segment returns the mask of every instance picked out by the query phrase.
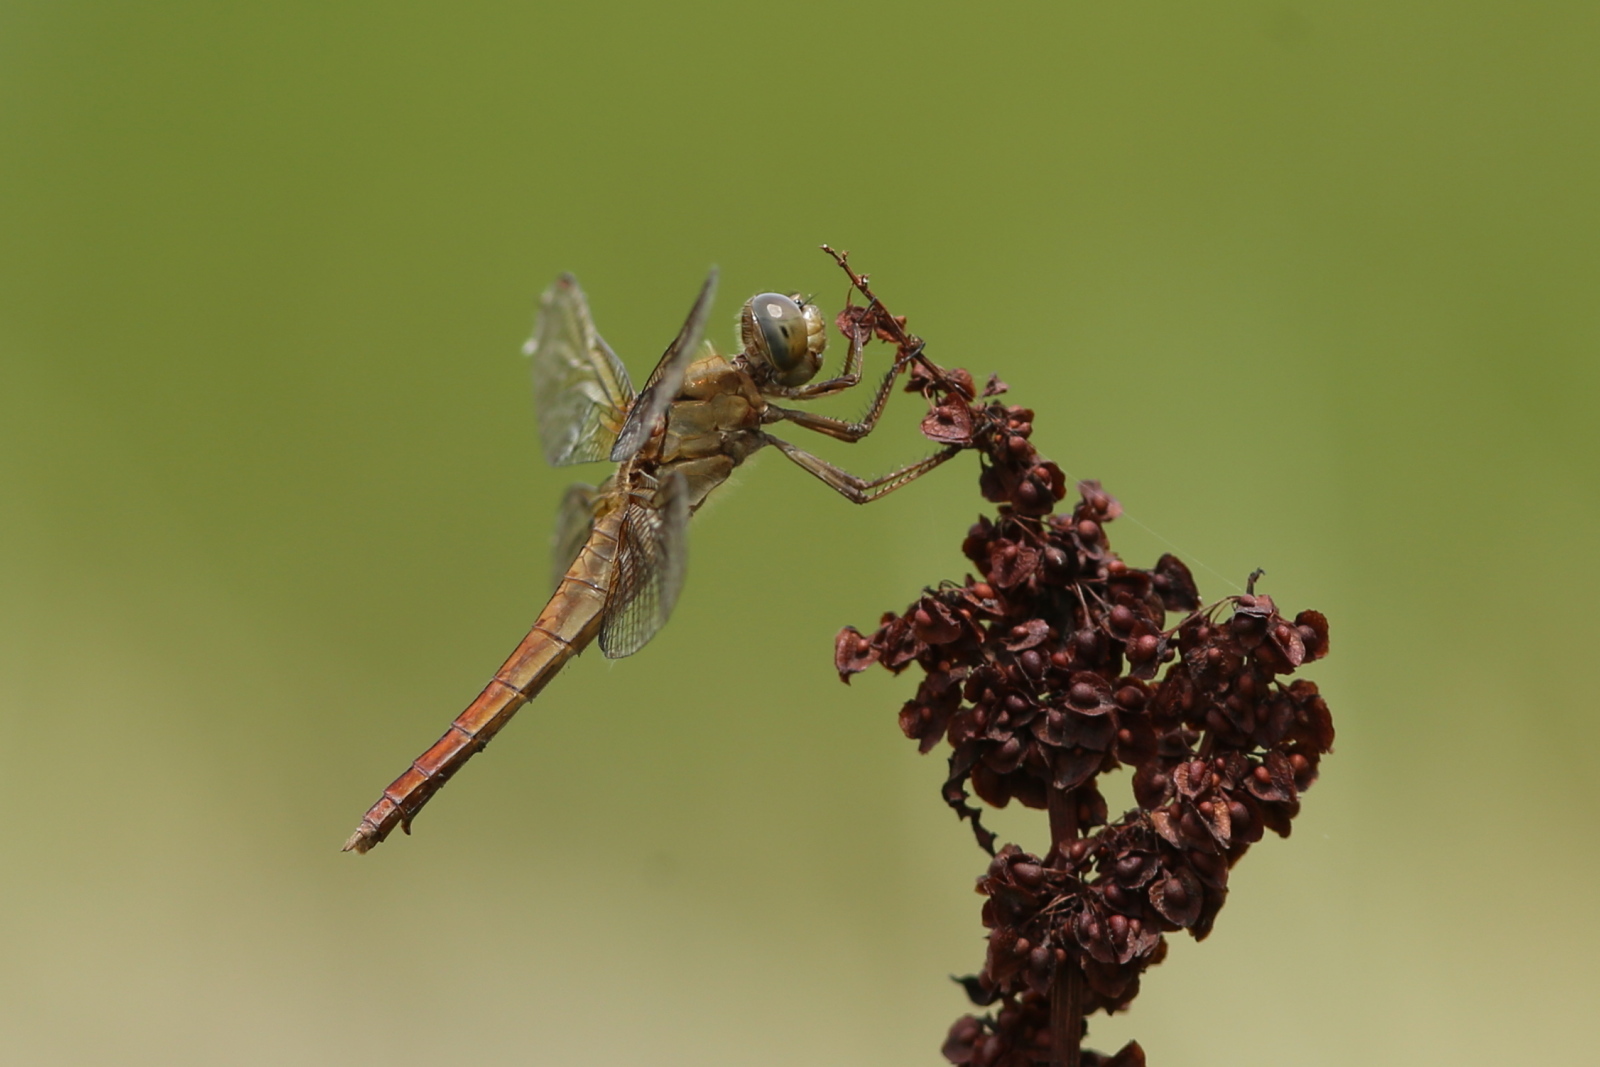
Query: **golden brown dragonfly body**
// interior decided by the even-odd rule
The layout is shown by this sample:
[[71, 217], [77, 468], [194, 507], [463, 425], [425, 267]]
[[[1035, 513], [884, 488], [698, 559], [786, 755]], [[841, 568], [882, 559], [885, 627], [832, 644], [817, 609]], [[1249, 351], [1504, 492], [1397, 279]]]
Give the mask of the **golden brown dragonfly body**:
[[820, 368], [827, 334], [820, 311], [796, 297], [766, 292], [750, 299], [741, 310], [741, 351], [731, 357], [701, 350], [700, 340], [716, 281], [712, 272], [682, 328], [637, 396], [620, 362], [594, 329], [584, 296], [572, 276], [564, 275], [545, 292], [533, 337], [524, 349], [533, 361], [536, 410], [545, 457], [555, 466], [607, 459], [620, 465], [600, 487], [573, 485], [563, 503], [555, 537], [556, 583], [553, 595], [522, 642], [447, 732], [384, 791], [343, 847], [365, 853], [398, 826], [406, 829], [424, 804], [578, 653], [597, 637], [607, 657], [624, 657], [643, 647], [669, 616], [685, 574], [687, 517], [752, 453], [770, 444], [853, 502], [865, 503], [907, 483], [953, 454], [949, 449], [877, 479], [861, 479], [772, 435], [764, 428], [783, 420], [849, 442], [871, 433], [905, 358], [887, 371], [863, 420], [848, 422], [779, 406], [777, 400], [811, 400], [859, 385], [863, 335], [854, 335], [840, 375], [822, 382], [810, 382]]

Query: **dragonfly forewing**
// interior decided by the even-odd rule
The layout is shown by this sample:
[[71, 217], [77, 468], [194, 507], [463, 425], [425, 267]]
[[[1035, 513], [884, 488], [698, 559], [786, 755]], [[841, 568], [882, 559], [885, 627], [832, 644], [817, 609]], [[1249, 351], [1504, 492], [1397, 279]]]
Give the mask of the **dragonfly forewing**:
[[533, 335], [523, 349], [532, 361], [535, 410], [542, 448], [548, 463], [557, 466], [607, 459], [635, 399], [625, 367], [594, 327], [585, 297], [574, 276], [565, 273], [543, 293]]
[[712, 268], [679, 333], [665, 351], [634, 403], [609, 455], [611, 461], [620, 463], [634, 456], [649, 438], [657, 422], [677, 395], [688, 367], [696, 358], [715, 293], [718, 276], [717, 270]]

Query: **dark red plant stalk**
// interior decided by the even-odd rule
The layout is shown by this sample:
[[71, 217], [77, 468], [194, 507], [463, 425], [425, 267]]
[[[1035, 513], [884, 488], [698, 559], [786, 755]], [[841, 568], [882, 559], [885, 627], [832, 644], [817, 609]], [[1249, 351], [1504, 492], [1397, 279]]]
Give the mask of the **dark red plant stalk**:
[[[835, 255], [870, 305], [847, 308], [838, 321], [846, 336], [872, 330], [913, 366], [908, 387], [930, 400], [922, 432], [942, 445], [981, 453], [981, 494], [999, 510], [970, 527], [962, 548], [981, 576], [931, 588], [902, 614], [886, 614], [870, 637], [848, 627], [836, 638], [836, 667], [844, 680], [875, 662], [896, 673], [914, 665], [924, 673], [915, 696], [899, 710], [899, 727], [927, 753], [946, 740], [952, 749], [942, 795], [993, 858], [979, 885], [989, 948], [981, 971], [960, 981], [975, 1004], [997, 1010], [956, 1020], [942, 1049], [949, 1062], [977, 1067], [1132, 1067], [1146, 1062], [1137, 1041], [1110, 1057], [1080, 1048], [1088, 1013], [1124, 1010], [1138, 993], [1141, 973], [1165, 957], [1167, 933], [1183, 930], [1203, 940], [1225, 900], [1230, 869], [1267, 829], [1284, 836], [1335, 737], [1329, 709], [1312, 681], [1283, 679], [1328, 651], [1328, 622], [1314, 610], [1286, 619], [1269, 597], [1249, 592], [1202, 607], [1189, 568], [1169, 554], [1147, 571], [1130, 567], [1111, 551], [1105, 530], [1121, 508], [1096, 482], [1083, 482], [1070, 516], [1053, 512], [1066, 490], [1063, 473], [1031, 445], [1034, 412], [998, 401], [1006, 386], [993, 377], [979, 395], [968, 372], [933, 366], [900, 320], [886, 315], [861, 276]], [[1048, 812], [1053, 846], [1040, 858], [1011, 843], [997, 849], [967, 786], [984, 802], [999, 808], [1014, 800]], [[1137, 808], [1111, 822], [1096, 778], [1123, 765], [1131, 768]]]

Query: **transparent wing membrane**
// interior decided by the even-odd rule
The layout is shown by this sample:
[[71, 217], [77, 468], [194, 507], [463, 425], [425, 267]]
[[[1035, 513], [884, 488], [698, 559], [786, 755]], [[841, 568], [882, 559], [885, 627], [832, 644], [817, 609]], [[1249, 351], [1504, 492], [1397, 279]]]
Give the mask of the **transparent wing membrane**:
[[623, 523], [613, 585], [602, 620], [598, 641], [607, 658], [620, 658], [635, 653], [649, 641], [668, 619], [681, 590], [687, 563], [687, 526], [690, 512], [688, 485], [682, 474], [675, 471], [662, 480], [652, 501], [630, 500]]
[[563, 274], [542, 295], [534, 333], [523, 349], [532, 361], [535, 407], [542, 447], [548, 463], [557, 466], [607, 459], [635, 397], [624, 366], [594, 328], [583, 292], [572, 274]]
[[550, 586], [553, 591], [558, 586], [590, 535], [593, 525], [594, 511], [600, 492], [592, 485], [577, 483], [569, 487], [561, 503], [552, 537], [551, 572]]
[[609, 455], [612, 462], [621, 462], [633, 456], [649, 438], [652, 428], [681, 389], [686, 367], [696, 358], [715, 293], [718, 274], [714, 267], [710, 272], [680, 332], [664, 353], [633, 405]]

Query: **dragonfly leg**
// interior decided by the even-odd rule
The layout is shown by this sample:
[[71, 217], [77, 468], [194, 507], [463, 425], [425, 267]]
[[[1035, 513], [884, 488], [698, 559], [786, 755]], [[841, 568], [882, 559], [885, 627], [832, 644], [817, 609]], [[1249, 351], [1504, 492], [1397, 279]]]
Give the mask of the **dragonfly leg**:
[[873, 501], [910, 482], [943, 463], [961, 451], [961, 447], [952, 445], [930, 456], [877, 478], [865, 479], [844, 470], [790, 443], [769, 434], [762, 434], [763, 440], [778, 449], [795, 463], [853, 502], [860, 504]]
[[768, 403], [764, 422], [785, 420], [840, 440], [853, 443], [860, 440], [872, 432], [884, 410], [897, 378], [910, 360], [897, 359], [880, 384], [869, 409], [859, 421], [851, 422], [802, 410], [785, 408]]

